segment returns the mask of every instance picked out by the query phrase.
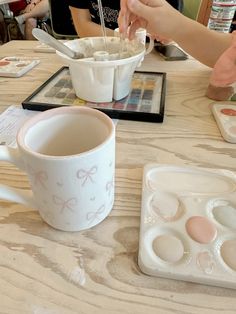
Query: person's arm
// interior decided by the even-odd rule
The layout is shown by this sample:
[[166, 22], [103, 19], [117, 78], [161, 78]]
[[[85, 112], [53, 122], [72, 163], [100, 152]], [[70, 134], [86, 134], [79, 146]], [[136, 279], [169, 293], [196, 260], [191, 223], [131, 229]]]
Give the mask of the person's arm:
[[130, 30], [132, 36], [138, 27], [144, 27], [152, 35], [157, 38], [170, 38], [180, 45], [185, 51], [201, 62], [211, 67], [213, 67], [220, 55], [230, 46], [232, 39], [232, 35], [217, 32], [209, 29], [203, 25], [185, 16], [173, 8], [164, 0], [148, 0], [148, 6], [144, 4], [147, 0], [121, 0], [121, 11], [119, 17], [119, 24], [121, 31], [125, 32], [129, 24], [131, 23]]
[[223, 53], [230, 45], [232, 41], [232, 34], [227, 34], [214, 31], [209, 29], [203, 25], [193, 20], [181, 15], [178, 25], [177, 30], [173, 32], [172, 39], [176, 42], [188, 53], [196, 59], [202, 63], [212, 67], [214, 66], [216, 62]]
[[[81, 9], [70, 6], [70, 9], [74, 25], [77, 33], [79, 37], [100, 36], [102, 36], [102, 32], [101, 25], [94, 23], [91, 19], [90, 13], [88, 9]], [[113, 36], [114, 34], [113, 30], [106, 28], [106, 35], [109, 36]]]

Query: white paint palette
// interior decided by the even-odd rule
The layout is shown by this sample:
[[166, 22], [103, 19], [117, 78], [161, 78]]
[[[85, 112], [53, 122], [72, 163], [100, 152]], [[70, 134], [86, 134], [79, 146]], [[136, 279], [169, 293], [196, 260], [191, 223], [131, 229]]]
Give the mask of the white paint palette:
[[6, 57], [0, 60], [0, 76], [7, 77], [19, 77], [23, 75], [34, 67], [40, 62], [39, 60], [22, 58], [20, 57], [10, 56], [12, 57]]
[[217, 103], [212, 105], [212, 111], [223, 138], [227, 141], [231, 143], [236, 143], [236, 105], [230, 104], [221, 104]]
[[143, 182], [139, 254], [139, 265], [142, 271], [147, 274], [162, 277], [236, 289], [236, 174], [227, 170], [221, 170], [200, 168], [180, 167], [172, 165], [149, 164], [144, 167]]

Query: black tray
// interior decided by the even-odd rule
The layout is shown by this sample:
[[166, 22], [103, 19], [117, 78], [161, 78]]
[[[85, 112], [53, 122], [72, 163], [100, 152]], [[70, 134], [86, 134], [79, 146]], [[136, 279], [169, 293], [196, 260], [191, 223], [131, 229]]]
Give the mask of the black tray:
[[68, 67], [62, 67], [44, 83], [28, 97], [22, 102], [23, 109], [26, 109], [42, 111], [60, 106], [75, 105], [83, 105], [97, 109], [104, 112], [112, 118], [120, 119], [155, 122], [163, 122], [164, 114], [166, 83], [166, 73], [135, 71], [133, 77], [131, 90], [128, 96], [118, 101], [114, 101], [107, 103], [96, 103], [88, 102], [78, 98], [75, 94], [72, 84]]

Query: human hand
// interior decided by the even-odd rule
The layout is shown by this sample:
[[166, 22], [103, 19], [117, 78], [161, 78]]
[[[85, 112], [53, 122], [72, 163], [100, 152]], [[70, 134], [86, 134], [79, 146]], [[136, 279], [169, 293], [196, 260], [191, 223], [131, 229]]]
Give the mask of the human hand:
[[178, 11], [174, 9], [171, 5], [164, 0], [121, 0], [121, 8], [119, 16], [118, 21], [120, 32], [126, 34], [129, 26], [129, 37], [130, 39], [134, 38], [135, 32], [139, 27], [146, 28], [148, 33], [152, 35], [152, 37], [162, 41], [173, 37], [174, 33], [178, 27], [178, 20], [181, 15]]
[[132, 14], [127, 5], [127, 0], [120, 0], [120, 10], [118, 18], [118, 22], [120, 33], [127, 35], [128, 28], [131, 23], [136, 17], [136, 16]]
[[215, 65], [210, 79], [210, 83], [215, 86], [227, 86], [232, 84], [236, 82], [236, 32], [235, 30], [232, 34], [232, 43], [230, 47], [223, 53], [217, 61]]

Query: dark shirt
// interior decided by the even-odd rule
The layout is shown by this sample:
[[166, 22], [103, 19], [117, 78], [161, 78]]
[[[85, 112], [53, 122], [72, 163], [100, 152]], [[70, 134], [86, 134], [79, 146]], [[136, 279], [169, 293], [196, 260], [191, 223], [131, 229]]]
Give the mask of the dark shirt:
[[184, 10], [183, 9], [183, 0], [168, 0], [166, 1], [170, 4], [176, 9], [180, 11]]
[[[103, 11], [104, 19], [105, 26], [111, 29], [114, 29], [118, 27], [117, 21], [120, 8], [120, 0], [102, 0]], [[81, 0], [68, 0], [69, 6], [74, 7], [81, 9], [88, 9], [90, 12], [91, 17], [93, 22], [100, 24], [100, 18], [97, 0], [93, 1]], [[179, 9], [179, 3], [183, 1], [181, 0], [167, 0], [174, 8]]]
[[[111, 1], [107, 0], [102, 0], [103, 11], [104, 19], [105, 26], [111, 29], [114, 29], [118, 27], [117, 21], [120, 8], [120, 0], [115, 0]], [[68, 0], [69, 4], [69, 6], [75, 7], [81, 9], [89, 9], [91, 17], [93, 22], [100, 24], [100, 18], [98, 6], [98, 2], [95, 0], [96, 1], [78, 0]]]

